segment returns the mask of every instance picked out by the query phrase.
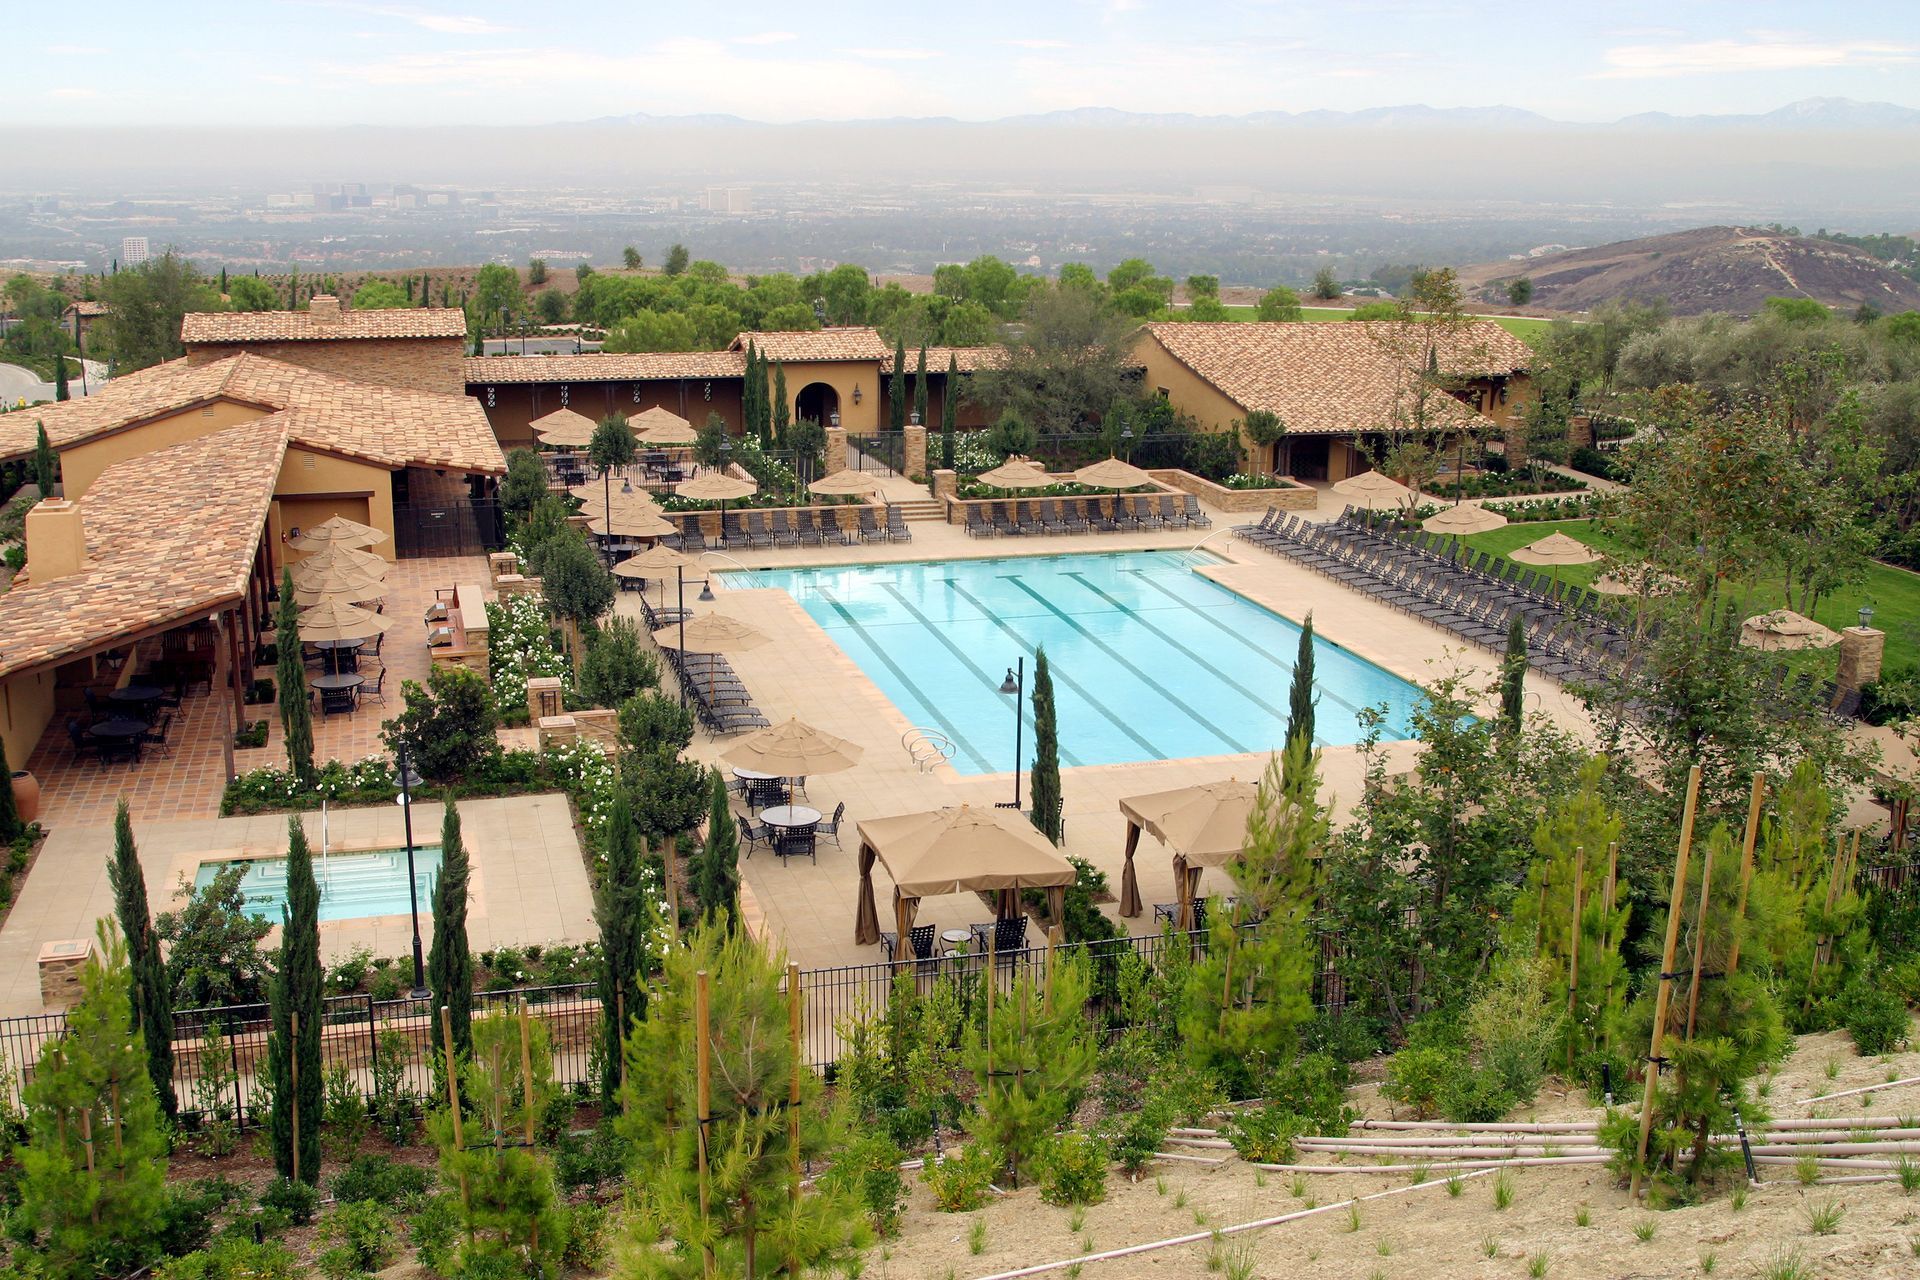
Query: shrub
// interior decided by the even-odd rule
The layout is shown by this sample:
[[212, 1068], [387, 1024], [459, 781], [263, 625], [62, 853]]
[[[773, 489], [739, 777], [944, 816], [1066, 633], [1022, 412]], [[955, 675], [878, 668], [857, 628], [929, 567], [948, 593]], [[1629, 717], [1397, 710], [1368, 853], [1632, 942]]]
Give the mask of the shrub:
[[903, 1157], [902, 1149], [884, 1134], [865, 1129], [840, 1152], [835, 1161], [835, 1170], [850, 1178], [874, 1228], [883, 1238], [897, 1234], [907, 1195], [906, 1182], [899, 1167]]
[[384, 1155], [368, 1155], [355, 1158], [329, 1185], [333, 1197], [340, 1202], [371, 1201], [390, 1206], [401, 1212], [408, 1212], [424, 1201], [432, 1181], [431, 1173], [425, 1168], [398, 1162]]
[[327, 1246], [316, 1259], [316, 1266], [328, 1280], [345, 1280], [382, 1269], [392, 1261], [397, 1251], [398, 1231], [393, 1215], [379, 1202], [355, 1201], [342, 1204], [319, 1225], [316, 1237]]
[[974, 1141], [960, 1154], [926, 1166], [923, 1171], [923, 1179], [938, 1210], [950, 1213], [971, 1212], [985, 1203], [998, 1163], [994, 1154], [986, 1144]]
[[403, 683], [402, 692], [406, 706], [402, 714], [382, 726], [390, 747], [404, 738], [409, 750], [411, 764], [430, 782], [445, 784], [471, 775], [500, 750], [495, 734], [497, 718], [489, 689], [482, 677], [461, 667], [434, 668], [425, 687], [411, 680]]
[[[1492, 978], [1463, 1015], [1462, 1028], [1476, 1071], [1464, 1073], [1457, 1083], [1465, 1086], [1468, 1077], [1489, 1074], [1511, 1100], [1500, 1112], [1533, 1099], [1544, 1075], [1549, 1054], [1561, 1040], [1565, 1014], [1559, 1002], [1549, 1002], [1553, 983], [1550, 963], [1533, 956], [1503, 955], [1495, 964]], [[1449, 1118], [1464, 1119], [1449, 1110]], [[1490, 1096], [1481, 1090], [1483, 1102]]]
[[1130, 1177], [1136, 1177], [1148, 1167], [1164, 1142], [1173, 1120], [1173, 1104], [1162, 1094], [1157, 1091], [1149, 1095], [1141, 1107], [1123, 1118], [1112, 1136], [1112, 1153], [1115, 1160]]
[[299, 1280], [306, 1272], [297, 1255], [275, 1239], [258, 1244], [241, 1236], [229, 1236], [215, 1242], [207, 1248], [162, 1262], [153, 1273], [155, 1280]]
[[1844, 995], [1841, 1002], [1844, 1025], [1861, 1055], [1871, 1056], [1894, 1052], [1906, 1046], [1910, 1038], [1911, 1021], [1905, 1000], [1879, 983], [1857, 981]]
[[658, 660], [642, 646], [639, 630], [630, 618], [615, 615], [596, 631], [588, 642], [578, 681], [579, 696], [591, 707], [618, 708], [640, 691], [657, 687], [661, 679]]
[[560, 1264], [563, 1271], [573, 1274], [595, 1273], [601, 1270], [607, 1255], [606, 1227], [608, 1215], [603, 1207], [592, 1203], [584, 1203], [565, 1209], [566, 1240], [561, 1253]]
[[167, 967], [176, 1010], [265, 1002], [267, 958], [257, 945], [272, 925], [245, 912], [240, 884], [246, 869], [238, 865], [221, 869], [206, 886], [197, 888], [182, 881], [178, 896], [186, 900], [179, 910], [162, 913], [155, 922], [157, 935], [168, 944]]
[[452, 1267], [457, 1243], [461, 1234], [461, 1213], [457, 1196], [450, 1194], [439, 1194], [429, 1198], [411, 1216], [409, 1224], [409, 1241], [414, 1248], [417, 1261], [430, 1272], [446, 1276]]
[[1291, 1108], [1283, 1105], [1270, 1104], [1260, 1107], [1243, 1109], [1235, 1113], [1224, 1126], [1223, 1134], [1243, 1160], [1256, 1163], [1287, 1163], [1293, 1158], [1295, 1139], [1310, 1130], [1308, 1122]]
[[262, 1208], [282, 1216], [293, 1225], [303, 1225], [311, 1221], [319, 1205], [319, 1190], [307, 1183], [286, 1178], [276, 1178], [261, 1194], [259, 1202]]
[[1109, 1151], [1106, 1142], [1096, 1135], [1075, 1131], [1055, 1136], [1043, 1151], [1040, 1160], [1041, 1198], [1048, 1203], [1062, 1206], [1096, 1204], [1105, 1199]]
[[1417, 1118], [1432, 1118], [1441, 1112], [1443, 1098], [1464, 1066], [1458, 1053], [1437, 1045], [1418, 1046], [1410, 1045], [1396, 1053], [1388, 1063], [1381, 1093], [1397, 1106], [1409, 1108]]

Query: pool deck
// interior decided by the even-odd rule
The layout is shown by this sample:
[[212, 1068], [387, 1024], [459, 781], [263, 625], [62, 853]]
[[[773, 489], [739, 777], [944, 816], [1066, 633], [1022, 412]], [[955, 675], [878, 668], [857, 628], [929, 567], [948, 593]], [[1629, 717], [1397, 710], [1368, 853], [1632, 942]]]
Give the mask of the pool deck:
[[[730, 660], [765, 714], [776, 723], [791, 715], [864, 746], [864, 759], [852, 771], [811, 779], [809, 805], [830, 815], [838, 802], [848, 804], [841, 849], [824, 842], [816, 865], [803, 860], [785, 866], [765, 852], [742, 863], [755, 910], [804, 968], [878, 962], [880, 950], [853, 944], [858, 821], [954, 804], [989, 804], [1013, 798], [1010, 773], [964, 776], [947, 767], [920, 773], [900, 741], [911, 724], [784, 590], [730, 588], [719, 582], [714, 608], [753, 623], [777, 640]], [[1249, 518], [1217, 514], [1208, 548], [1225, 558], [1198, 570], [1216, 582], [1299, 624], [1311, 610], [1317, 633], [1407, 680], [1424, 683], [1454, 667], [1491, 681], [1499, 658], [1285, 559], [1243, 544], [1222, 531]], [[1123, 797], [1229, 777], [1258, 778], [1268, 755], [1248, 754], [1063, 769], [1065, 851], [1106, 871], [1117, 895], [1126, 827], [1117, 805]], [[784, 567], [1192, 547], [1201, 535], [1192, 531], [1079, 536], [973, 539], [957, 527], [915, 522], [913, 541], [834, 548], [767, 549], [707, 558], [711, 566]], [[1135, 934], [1154, 931], [1150, 904], [1173, 898], [1170, 855], [1149, 838], [1135, 854], [1141, 894], [1149, 909], [1140, 919], [1118, 921]], [[1334, 747], [1322, 753], [1323, 792], [1342, 813], [1361, 788], [1365, 766], [1356, 747]], [[1568, 729], [1581, 730], [1586, 720], [1577, 703], [1549, 679], [1532, 672], [1528, 680], [1528, 709]], [[918, 919], [945, 929], [990, 919], [990, 908], [973, 894], [924, 900]], [[733, 741], [700, 734], [692, 753], [710, 763]], [[883, 867], [875, 867], [875, 897], [884, 917], [892, 888]], [[1387, 746], [1394, 769], [1410, 767], [1415, 746], [1404, 742]], [[1208, 870], [1202, 888], [1226, 887], [1225, 874]], [[617, 607], [638, 611], [629, 596]]]

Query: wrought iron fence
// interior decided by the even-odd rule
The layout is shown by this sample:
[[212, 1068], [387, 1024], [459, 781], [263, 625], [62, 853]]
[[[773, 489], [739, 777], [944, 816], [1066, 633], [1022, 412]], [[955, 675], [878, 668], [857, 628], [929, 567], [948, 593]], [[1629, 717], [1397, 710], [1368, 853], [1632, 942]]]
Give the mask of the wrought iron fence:
[[502, 549], [505, 545], [504, 515], [497, 499], [488, 498], [436, 503], [401, 503], [394, 506], [395, 552], [399, 558], [481, 555]]
[[899, 474], [905, 474], [905, 432], [884, 431], [870, 434], [848, 434], [846, 442], [848, 447], [847, 466], [851, 470]]

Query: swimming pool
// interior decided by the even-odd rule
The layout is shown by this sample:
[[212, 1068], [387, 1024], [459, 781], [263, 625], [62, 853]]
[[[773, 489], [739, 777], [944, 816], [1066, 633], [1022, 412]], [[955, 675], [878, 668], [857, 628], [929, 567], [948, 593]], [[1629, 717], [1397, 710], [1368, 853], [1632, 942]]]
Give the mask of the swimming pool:
[[[999, 692], [1006, 670], [1025, 655], [1030, 687], [1033, 652], [1044, 645], [1055, 685], [1061, 764], [1080, 766], [1276, 750], [1281, 746], [1300, 627], [1193, 572], [1194, 554], [1180, 551], [1138, 551], [751, 571], [723, 575], [732, 586], [785, 589], [915, 725], [939, 729], [955, 742], [954, 768], [965, 774], [1009, 771], [1014, 759], [1012, 698]], [[1361, 740], [1360, 709], [1385, 704], [1388, 737], [1404, 736], [1417, 687], [1316, 635], [1317, 739], [1322, 746]], [[1029, 704], [1022, 750], [1030, 764], [1032, 730]]]
[[[319, 920], [328, 921], [407, 913], [410, 907], [407, 879], [407, 862], [404, 848], [314, 855], [314, 873], [320, 889]], [[239, 885], [245, 898], [245, 911], [254, 917], [280, 924], [286, 893], [286, 863], [284, 857], [236, 860], [247, 869]], [[439, 845], [414, 846], [415, 875], [421, 910], [429, 910], [432, 891], [442, 862]], [[219, 871], [234, 863], [223, 861], [201, 862], [195, 877], [196, 888], [205, 888]]]

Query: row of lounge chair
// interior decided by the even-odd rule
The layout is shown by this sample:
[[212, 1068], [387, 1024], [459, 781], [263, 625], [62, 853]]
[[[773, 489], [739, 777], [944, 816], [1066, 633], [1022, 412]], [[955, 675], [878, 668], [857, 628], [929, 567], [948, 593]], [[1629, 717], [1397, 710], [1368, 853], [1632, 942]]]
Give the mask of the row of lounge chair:
[[1271, 508], [1260, 521], [1234, 530], [1244, 540], [1293, 559], [1355, 589], [1498, 653], [1504, 649], [1513, 618], [1521, 619], [1530, 665], [1561, 680], [1602, 681], [1628, 659], [1627, 637], [1584, 596], [1542, 590], [1529, 572], [1518, 581], [1506, 574], [1482, 570], [1445, 554], [1452, 545], [1421, 544], [1370, 528], [1360, 520], [1345, 518], [1329, 523], [1308, 522]]
[[1006, 535], [1041, 534], [1045, 535], [1212, 526], [1212, 522], [1193, 495], [1162, 494], [1130, 497], [1008, 500], [970, 503], [967, 508], [966, 529], [970, 536], [988, 537]]
[[841, 528], [837, 509], [810, 509], [731, 512], [723, 513], [720, 534], [711, 536], [701, 533], [699, 513], [673, 513], [668, 518], [681, 527], [680, 540], [683, 546], [705, 546], [708, 550], [827, 545], [852, 545], [859, 542], [912, 541], [912, 533], [899, 506], [889, 503], [883, 512], [868, 503], [849, 508], [856, 516], [853, 528]]
[[662, 648], [663, 652], [703, 726], [716, 735], [731, 734], [769, 727], [770, 722], [756, 706], [746, 688], [723, 655], [682, 652], [678, 649]]

